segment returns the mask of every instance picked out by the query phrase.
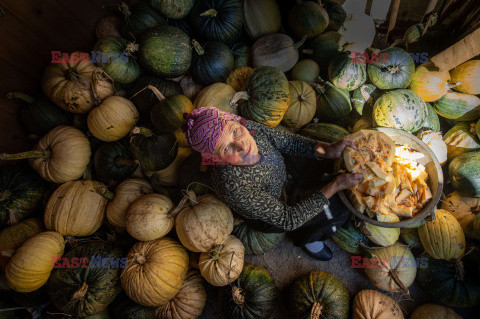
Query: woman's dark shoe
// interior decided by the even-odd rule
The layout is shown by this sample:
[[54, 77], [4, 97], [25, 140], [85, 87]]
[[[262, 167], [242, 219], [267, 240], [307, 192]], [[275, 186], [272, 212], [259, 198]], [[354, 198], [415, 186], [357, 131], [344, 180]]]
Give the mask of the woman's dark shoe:
[[302, 247], [305, 252], [310, 256], [315, 259], [322, 261], [328, 261], [332, 259], [333, 255], [333, 253], [331, 249], [325, 244], [324, 245], [323, 249], [317, 252], [313, 252], [304, 246]]

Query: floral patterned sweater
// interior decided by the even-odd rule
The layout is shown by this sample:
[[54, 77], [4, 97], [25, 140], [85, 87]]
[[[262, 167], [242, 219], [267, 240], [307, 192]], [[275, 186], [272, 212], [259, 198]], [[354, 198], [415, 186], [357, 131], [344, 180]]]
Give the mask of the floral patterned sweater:
[[[214, 165], [211, 177], [213, 187], [218, 197], [236, 213], [246, 219], [261, 221], [285, 231], [295, 230], [320, 213], [327, 214], [323, 208], [329, 204], [327, 199], [319, 190], [309, 197], [293, 206], [288, 206], [280, 200], [283, 188], [287, 182], [286, 166], [282, 154], [310, 158], [315, 158], [315, 141], [298, 135], [282, 131], [247, 120], [247, 128], [255, 130], [254, 139], [257, 144], [259, 153], [262, 157], [262, 161], [252, 166]], [[326, 217], [331, 220], [331, 215]]]

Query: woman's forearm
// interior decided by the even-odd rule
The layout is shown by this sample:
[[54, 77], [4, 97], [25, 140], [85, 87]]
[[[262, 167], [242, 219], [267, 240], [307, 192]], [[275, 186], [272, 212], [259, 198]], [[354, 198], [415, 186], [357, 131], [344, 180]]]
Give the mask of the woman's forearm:
[[327, 184], [322, 188], [320, 190], [323, 195], [328, 199], [330, 199], [338, 190], [335, 181], [331, 181], [331, 182]]

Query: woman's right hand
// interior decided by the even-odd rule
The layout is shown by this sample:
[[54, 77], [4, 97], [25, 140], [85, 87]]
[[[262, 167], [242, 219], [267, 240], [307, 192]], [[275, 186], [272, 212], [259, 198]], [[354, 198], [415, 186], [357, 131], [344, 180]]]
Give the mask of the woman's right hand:
[[353, 174], [355, 173], [345, 173], [336, 177], [334, 181], [335, 188], [337, 192], [341, 190], [349, 189], [354, 187], [363, 181], [363, 174], [359, 173]]

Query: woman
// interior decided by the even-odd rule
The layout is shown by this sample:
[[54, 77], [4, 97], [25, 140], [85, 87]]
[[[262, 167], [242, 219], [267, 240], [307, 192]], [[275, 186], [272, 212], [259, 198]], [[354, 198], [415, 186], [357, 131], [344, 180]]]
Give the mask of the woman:
[[[315, 141], [298, 135], [280, 131], [213, 107], [196, 108], [191, 114], [184, 114], [186, 121], [184, 125], [188, 142], [193, 149], [201, 153], [204, 160], [213, 163], [212, 184], [218, 197], [236, 213], [242, 217], [252, 226], [263, 231], [276, 232], [289, 231], [295, 245], [304, 247], [311, 256], [320, 260], [328, 260], [332, 258], [332, 251], [322, 242], [333, 234], [338, 226], [342, 226], [349, 218], [348, 210], [335, 195], [338, 191], [353, 187], [363, 180], [362, 174], [342, 174], [319, 189], [322, 168], [328, 166], [318, 159], [338, 159], [346, 146], [356, 148], [350, 140], [344, 139], [332, 144]], [[306, 182], [317, 186], [299, 201], [293, 204], [291, 195], [289, 205], [280, 199], [285, 188], [298, 190], [298, 186]]]

